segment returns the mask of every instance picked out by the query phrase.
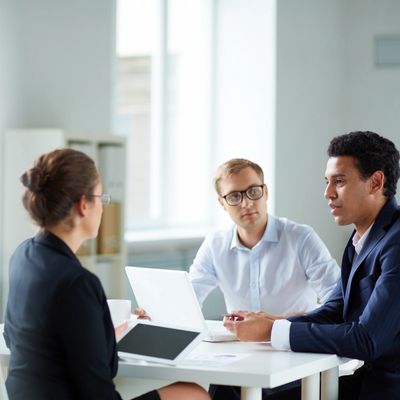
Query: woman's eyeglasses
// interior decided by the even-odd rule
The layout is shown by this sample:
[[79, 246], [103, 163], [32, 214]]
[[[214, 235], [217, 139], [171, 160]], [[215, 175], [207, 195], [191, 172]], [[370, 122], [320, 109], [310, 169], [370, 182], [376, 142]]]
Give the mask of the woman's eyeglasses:
[[111, 203], [111, 199], [112, 199], [110, 194], [102, 193], [104, 194], [96, 195], [91, 195], [88, 197], [98, 197], [102, 203], [103, 204], [107, 205]]

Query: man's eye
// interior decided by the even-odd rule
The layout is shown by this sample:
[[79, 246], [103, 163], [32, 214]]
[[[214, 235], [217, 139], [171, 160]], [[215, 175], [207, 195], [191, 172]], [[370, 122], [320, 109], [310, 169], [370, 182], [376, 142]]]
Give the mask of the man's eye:
[[241, 195], [241, 193], [239, 192], [234, 192], [230, 193], [227, 197], [228, 200], [232, 201], [236, 201], [240, 199]]

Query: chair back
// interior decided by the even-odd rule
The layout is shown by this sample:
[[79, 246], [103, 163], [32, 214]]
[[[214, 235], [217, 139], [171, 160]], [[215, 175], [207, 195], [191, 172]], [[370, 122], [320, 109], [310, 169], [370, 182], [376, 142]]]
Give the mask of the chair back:
[[10, 353], [9, 350], [6, 345], [5, 342], [3, 334], [4, 328], [4, 324], [0, 324], [0, 400], [9, 400], [9, 398], [7, 392], [5, 383], [5, 379], [6, 375], [5, 374], [8, 366], [8, 362]]
[[2, 365], [2, 359], [0, 354], [0, 400], [9, 400], [6, 388], [5, 382], [5, 378], [4, 369]]

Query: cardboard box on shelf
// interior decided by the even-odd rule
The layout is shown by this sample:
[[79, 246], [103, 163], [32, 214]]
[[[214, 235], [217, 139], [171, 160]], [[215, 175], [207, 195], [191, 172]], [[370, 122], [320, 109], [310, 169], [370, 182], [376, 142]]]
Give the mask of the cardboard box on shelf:
[[117, 202], [112, 203], [104, 206], [102, 218], [97, 239], [97, 254], [115, 254], [120, 252], [121, 230], [120, 226], [120, 222], [121, 204]]

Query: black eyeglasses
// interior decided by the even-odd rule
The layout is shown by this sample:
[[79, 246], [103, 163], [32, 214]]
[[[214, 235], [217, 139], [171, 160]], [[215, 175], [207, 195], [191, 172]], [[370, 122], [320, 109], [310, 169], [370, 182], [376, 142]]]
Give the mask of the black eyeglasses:
[[243, 195], [246, 195], [247, 198], [251, 200], [258, 200], [263, 196], [264, 192], [264, 184], [260, 185], [252, 186], [243, 191], [234, 191], [224, 196], [220, 196], [225, 200], [228, 205], [233, 206], [237, 206], [242, 203], [243, 199]]
[[111, 202], [111, 196], [110, 194], [102, 193], [104, 194], [96, 195], [91, 195], [88, 197], [96, 197], [100, 198], [101, 202], [106, 205], [110, 204]]

